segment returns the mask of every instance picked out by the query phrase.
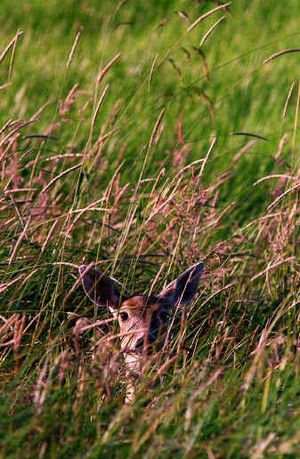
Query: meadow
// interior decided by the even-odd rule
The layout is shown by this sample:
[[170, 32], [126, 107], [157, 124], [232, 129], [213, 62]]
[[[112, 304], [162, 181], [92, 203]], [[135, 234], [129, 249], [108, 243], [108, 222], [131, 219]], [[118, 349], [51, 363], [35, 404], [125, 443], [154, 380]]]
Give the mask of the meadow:
[[[1, 0], [0, 13], [0, 161], [1, 167], [0, 212], [0, 458], [253, 458], [296, 458], [300, 456], [299, 313], [299, 199], [300, 5], [298, 0], [234, 0], [228, 3], [209, 0], [159, 0], [155, 2], [91, 0]], [[124, 363], [117, 338], [118, 328], [107, 312], [96, 308], [85, 296], [78, 277], [78, 265], [91, 263], [118, 279], [128, 290], [147, 293], [157, 291], [191, 265], [203, 259], [206, 266], [196, 299], [177, 314], [168, 351], [151, 359], [143, 377], [136, 383], [137, 395], [134, 404], [125, 404]]]

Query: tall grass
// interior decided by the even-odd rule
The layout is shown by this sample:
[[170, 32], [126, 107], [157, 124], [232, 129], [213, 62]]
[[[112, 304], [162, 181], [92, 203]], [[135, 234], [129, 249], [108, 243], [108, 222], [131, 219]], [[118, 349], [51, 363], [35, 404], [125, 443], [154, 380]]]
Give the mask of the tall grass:
[[[161, 1], [157, 4], [136, 2], [90, 2], [26, 1], [21, 3], [4, 0], [1, 5], [0, 100], [1, 216], [0, 397], [1, 454], [5, 457], [192, 457], [227, 458], [298, 457], [300, 436], [299, 407], [299, 162], [298, 131], [299, 98], [298, 65], [298, 20], [300, 9], [297, 0], [289, 0], [285, 6], [280, 2], [238, 1], [209, 14], [220, 2]], [[77, 266], [91, 262], [115, 277], [130, 291], [156, 292], [181, 271], [202, 258], [207, 267], [195, 302], [177, 313], [168, 350], [151, 358], [143, 376], [137, 383], [137, 399], [133, 405], [124, 405], [126, 378], [117, 336], [117, 327], [106, 312], [96, 309], [85, 297], [78, 278]]]

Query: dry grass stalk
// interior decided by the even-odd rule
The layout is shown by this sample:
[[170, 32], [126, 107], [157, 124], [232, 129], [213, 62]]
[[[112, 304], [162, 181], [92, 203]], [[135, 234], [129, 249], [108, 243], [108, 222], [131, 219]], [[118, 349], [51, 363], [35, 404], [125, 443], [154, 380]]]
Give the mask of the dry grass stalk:
[[10, 49], [14, 47], [18, 40], [24, 33], [23, 31], [19, 30], [14, 37], [7, 46], [1, 54], [0, 57], [0, 65], [10, 50]]
[[213, 138], [207, 153], [202, 163], [198, 176], [198, 178], [202, 177], [202, 176], [204, 172], [205, 166], [216, 144], [218, 138], [214, 137]]
[[95, 145], [99, 145], [103, 143], [108, 139], [114, 134], [117, 132], [118, 132], [118, 128], [114, 128], [110, 130], [110, 131], [105, 134], [101, 134], [95, 144]]
[[32, 124], [36, 122], [36, 119], [32, 117], [30, 120], [20, 121], [22, 122], [17, 123], [7, 135], [1, 140], [0, 144], [0, 148], [4, 145], [12, 138], [23, 128]]
[[275, 262], [276, 263], [269, 262], [268, 267], [264, 270], [260, 272], [254, 276], [250, 279], [251, 282], [266, 274], [271, 270], [285, 263], [289, 263], [295, 261], [295, 256], [293, 256], [286, 259]]
[[89, 141], [87, 142], [91, 141], [92, 136], [94, 128], [95, 123], [99, 113], [100, 109], [108, 91], [109, 87], [107, 84], [103, 91], [98, 102], [95, 110], [92, 117], [90, 130]]
[[271, 174], [273, 175], [266, 176], [261, 178], [255, 182], [254, 182], [253, 186], [257, 186], [256, 185], [270, 179], [277, 178], [291, 179], [295, 178], [290, 175], [286, 174]]
[[103, 79], [115, 62], [116, 62], [120, 59], [121, 55], [120, 51], [119, 53], [117, 53], [101, 71], [97, 77], [96, 80], [96, 84], [99, 85], [99, 84]]
[[79, 168], [82, 167], [83, 163], [79, 163], [69, 168], [61, 173], [57, 176], [55, 177], [42, 189], [41, 194], [44, 193], [55, 183], [62, 177]]
[[0, 361], [4, 362], [9, 353], [9, 350], [12, 349], [14, 353], [14, 357], [15, 363], [14, 373], [16, 373], [19, 369], [21, 361], [20, 360], [19, 351], [24, 332], [25, 326], [26, 316], [24, 312], [20, 318], [20, 314], [15, 313], [8, 319], [7, 319], [0, 315], [0, 319], [5, 323], [0, 327], [0, 348], [4, 348], [1, 354]]
[[25, 32], [19, 31], [18, 31], [16, 35], [16, 37], [13, 44], [12, 50], [9, 67], [8, 78], [10, 81], [12, 74], [14, 61], [16, 49], [19, 37]]
[[256, 144], [257, 140], [251, 140], [248, 142], [234, 155], [233, 160], [235, 162], [236, 162], [250, 149]]
[[105, 200], [106, 199], [102, 198], [98, 200], [89, 204], [89, 205], [84, 208], [80, 209], [75, 209], [68, 215], [76, 215], [73, 221], [70, 220], [69, 226], [66, 230], [66, 235], [70, 235], [77, 222], [81, 219], [82, 215], [87, 212], [92, 212], [96, 211], [99, 212], [104, 212], [105, 214], [114, 212], [112, 211], [114, 210], [107, 207], [100, 207], [96, 206], [98, 203], [103, 202], [105, 203]]
[[83, 26], [80, 26], [75, 38], [75, 39], [70, 52], [66, 65], [67, 69], [69, 67], [72, 61], [76, 50], [82, 33], [83, 31]]
[[[0, 91], [3, 90], [4, 90], [8, 88], [13, 84], [11, 83], [13, 82], [9, 81], [1, 85], [0, 86]], [[1, 134], [1, 129], [0, 132]]]
[[9, 282], [0, 284], [0, 293], [4, 293], [6, 291], [13, 285], [18, 282], [18, 281], [24, 277], [24, 274], [22, 274], [17, 277]]
[[299, 189], [300, 189], [300, 183], [295, 183], [297, 184], [293, 186], [287, 190], [279, 196], [269, 205], [267, 209], [268, 211], [278, 204], [278, 202], [282, 200], [284, 197], [293, 192]]
[[28, 239], [27, 233], [27, 229], [29, 225], [30, 221], [30, 217], [29, 216], [22, 231], [20, 234], [16, 243], [14, 246], [13, 250], [9, 259], [8, 264], [10, 265], [13, 263], [15, 256], [22, 241], [26, 236]]
[[149, 148], [151, 148], [156, 142], [157, 144], [157, 135], [163, 118], [165, 113], [165, 109], [163, 108], [160, 112], [154, 126], [150, 137], [149, 144]]
[[199, 47], [202, 47], [206, 41], [219, 24], [225, 19], [228, 17], [225, 15], [224, 15], [215, 22], [208, 30], [202, 38], [199, 44]]
[[250, 458], [253, 459], [263, 459], [265, 456], [266, 451], [276, 437], [276, 433], [272, 432], [267, 435], [267, 437], [262, 439], [254, 445], [250, 453]]
[[6, 190], [5, 189], [4, 194], [8, 195], [13, 193], [17, 193], [29, 191], [35, 191], [38, 189], [30, 187], [26, 187], [24, 188], [19, 188]]
[[268, 63], [273, 60], [284, 55], [292, 53], [300, 52], [300, 48], [291, 48], [289, 49], [283, 50], [275, 53], [273, 54], [262, 62], [265, 64]]
[[278, 148], [275, 157], [275, 159], [277, 163], [280, 161], [280, 158], [282, 154], [284, 147], [288, 139], [288, 135], [286, 132], [281, 138], [279, 142]]
[[47, 162], [56, 161], [62, 159], [64, 160], [68, 158], [81, 158], [85, 156], [84, 153], [63, 153], [65, 154], [60, 154], [49, 157], [50, 158], [45, 158], [44, 161]]
[[17, 353], [20, 347], [21, 342], [25, 325], [26, 317], [25, 313], [23, 313], [21, 319], [18, 314], [15, 321], [14, 332], [14, 344], [13, 349], [14, 347], [14, 352]]
[[[0, 328], [0, 337], [1, 341], [0, 343], [0, 347], [5, 347], [9, 346], [9, 347], [14, 345], [14, 340], [13, 333], [14, 329], [13, 327], [18, 316], [17, 314], [13, 314], [9, 319], [4, 318], [6, 317], [0, 316], [0, 318], [4, 323]], [[9, 341], [5, 341], [8, 340], [9, 338]], [[12, 335], [12, 337], [9, 336]]]
[[77, 82], [71, 89], [64, 100], [59, 103], [59, 115], [62, 117], [69, 113], [73, 104], [74, 104], [79, 86], [79, 85]]
[[54, 220], [54, 221], [51, 226], [49, 231], [48, 232], [46, 237], [41, 248], [41, 255], [44, 252], [57, 226], [59, 222], [59, 220]]
[[188, 32], [192, 30], [200, 23], [205, 19], [213, 14], [218, 11], [222, 9], [226, 9], [232, 2], [231, 1], [224, 4], [222, 4], [214, 8], [206, 13], [202, 15], [195, 21], [191, 24], [187, 30]]
[[178, 14], [181, 18], [182, 19], [186, 22], [189, 23], [190, 21], [190, 19], [187, 13], [181, 10], [180, 10], [176, 12], [178, 13]]
[[292, 96], [295, 85], [295, 81], [293, 81], [289, 89], [289, 90], [284, 106], [282, 114], [282, 118], [285, 118], [290, 101]]

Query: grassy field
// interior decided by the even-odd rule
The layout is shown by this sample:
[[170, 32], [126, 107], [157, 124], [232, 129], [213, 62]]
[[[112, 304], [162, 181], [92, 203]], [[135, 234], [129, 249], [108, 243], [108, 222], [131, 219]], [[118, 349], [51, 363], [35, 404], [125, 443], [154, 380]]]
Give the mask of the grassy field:
[[[223, 2], [201, 0], [160, 0], [156, 2], [88, 0], [2, 0], [0, 10], [0, 83], [1, 233], [0, 256], [0, 455], [4, 458], [253, 458], [296, 458], [300, 456], [299, 313], [299, 199], [300, 177], [299, 150], [299, 41], [300, 1], [233, 0], [230, 5], [204, 16]], [[137, 399], [132, 405], [124, 405], [125, 383], [124, 364], [115, 335], [119, 332], [105, 311], [97, 310], [86, 298], [78, 278], [78, 265], [92, 263], [117, 278], [131, 291], [148, 292], [154, 286], [155, 292], [200, 258], [207, 264], [196, 301], [178, 314], [169, 351], [155, 358], [137, 385]]]

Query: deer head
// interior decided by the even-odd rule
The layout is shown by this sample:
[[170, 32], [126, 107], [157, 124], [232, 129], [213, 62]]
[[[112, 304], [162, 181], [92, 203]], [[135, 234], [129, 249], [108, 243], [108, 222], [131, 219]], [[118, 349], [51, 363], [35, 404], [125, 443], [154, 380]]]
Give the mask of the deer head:
[[146, 296], [141, 294], [125, 295], [121, 293], [120, 285], [113, 279], [101, 271], [85, 265], [79, 266], [79, 272], [84, 290], [90, 300], [98, 306], [108, 308], [119, 324], [121, 337], [121, 348], [124, 354], [126, 366], [128, 371], [137, 375], [141, 374], [147, 355], [163, 345], [166, 337], [169, 319], [174, 309], [190, 302], [195, 296], [202, 272], [205, 264], [201, 262], [192, 266], [172, 282], [157, 295]]

